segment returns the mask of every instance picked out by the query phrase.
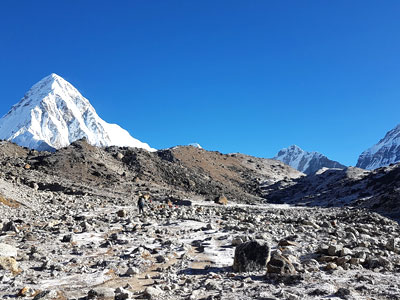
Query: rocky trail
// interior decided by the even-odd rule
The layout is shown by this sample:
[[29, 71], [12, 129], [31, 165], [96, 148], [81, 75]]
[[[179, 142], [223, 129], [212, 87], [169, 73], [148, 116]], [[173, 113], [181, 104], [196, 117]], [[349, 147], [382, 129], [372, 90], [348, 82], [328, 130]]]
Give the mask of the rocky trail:
[[[25, 206], [16, 208], [2, 206], [3, 223], [0, 239], [1, 266], [0, 275], [0, 295], [5, 299], [19, 297], [38, 299], [129, 299], [373, 299], [399, 299], [400, 292], [398, 274], [400, 270], [399, 239], [399, 224], [375, 213], [347, 208], [297, 208], [281, 205], [219, 205], [205, 201], [193, 202], [191, 206], [169, 206], [162, 202], [156, 201], [149, 202], [144, 216], [139, 216], [135, 205], [115, 206], [114, 202], [98, 205], [88, 197], [77, 206], [75, 197], [70, 196], [63, 199], [64, 211], [50, 205], [42, 206], [40, 214]], [[239, 273], [232, 269], [235, 247], [250, 240], [262, 240], [270, 246], [273, 258], [277, 253], [285, 258], [283, 266], [273, 272], [269, 269]]]

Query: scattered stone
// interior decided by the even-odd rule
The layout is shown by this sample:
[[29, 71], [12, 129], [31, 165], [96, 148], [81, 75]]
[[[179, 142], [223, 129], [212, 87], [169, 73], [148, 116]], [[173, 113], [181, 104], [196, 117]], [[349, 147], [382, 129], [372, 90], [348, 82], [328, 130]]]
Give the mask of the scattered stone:
[[349, 256], [353, 255], [352, 251], [349, 249], [344, 247], [340, 252], [340, 253], [341, 258], [343, 256], [347, 256], [351, 255]]
[[214, 201], [217, 204], [223, 205], [227, 205], [228, 203], [228, 198], [227, 200], [226, 196], [222, 196], [224, 195], [217, 197], [216, 197]]
[[280, 241], [279, 241], [278, 245], [283, 247], [292, 246], [297, 246], [299, 245], [295, 242], [285, 239], [284, 239]]
[[4, 243], [0, 243], [0, 256], [7, 257], [17, 257], [17, 248], [11, 245], [9, 245]]
[[128, 276], [131, 276], [136, 275], [140, 273], [139, 269], [135, 267], [129, 267], [126, 272], [127, 277]]
[[335, 263], [331, 262], [332, 263], [328, 263], [326, 266], [326, 270], [333, 270], [337, 269], [337, 265]]
[[351, 295], [351, 291], [347, 288], [340, 287], [334, 295], [344, 299], [346, 299]]
[[32, 182], [31, 185], [31, 186], [35, 191], [39, 190], [39, 186], [36, 182]]
[[13, 221], [10, 221], [6, 223], [3, 226], [2, 231], [9, 231], [19, 233], [19, 230]]
[[243, 243], [243, 240], [240, 238], [236, 238], [232, 239], [232, 243], [231, 241], [232, 246], [237, 246]]
[[127, 211], [123, 209], [117, 211], [117, 216], [123, 218], [127, 217]]
[[18, 292], [17, 297], [34, 297], [37, 293], [37, 291], [36, 291], [30, 287], [25, 287], [23, 288]]
[[168, 260], [167, 259], [164, 255], [159, 255], [155, 257], [155, 258], [158, 264], [159, 263], [164, 263]]
[[153, 300], [158, 299], [162, 296], [164, 292], [160, 289], [156, 287], [147, 287], [144, 292], [144, 296], [148, 299]]
[[113, 288], [101, 287], [97, 287], [90, 290], [89, 291], [87, 295], [87, 298], [90, 299], [100, 299], [109, 300], [114, 299], [115, 294]]
[[18, 264], [16, 260], [14, 258], [10, 257], [4, 257], [0, 256], [0, 269], [2, 269], [10, 271], [15, 275], [19, 273], [20, 271], [19, 267], [18, 269]]
[[62, 296], [61, 293], [58, 292], [54, 290], [50, 290], [45, 291], [42, 291], [37, 294], [33, 299], [34, 300], [58, 300]]
[[328, 254], [331, 256], [338, 256], [340, 255], [343, 248], [343, 245], [339, 244], [330, 244], [328, 250]]
[[115, 290], [115, 300], [124, 300], [133, 298], [133, 294], [129, 291], [125, 289], [120, 287]]
[[76, 241], [75, 240], [74, 235], [72, 234], [68, 234], [64, 235], [61, 241], [67, 243]]
[[387, 240], [386, 249], [388, 249], [390, 251], [397, 252], [397, 248], [396, 246], [398, 242], [396, 238], [389, 238], [388, 242]]

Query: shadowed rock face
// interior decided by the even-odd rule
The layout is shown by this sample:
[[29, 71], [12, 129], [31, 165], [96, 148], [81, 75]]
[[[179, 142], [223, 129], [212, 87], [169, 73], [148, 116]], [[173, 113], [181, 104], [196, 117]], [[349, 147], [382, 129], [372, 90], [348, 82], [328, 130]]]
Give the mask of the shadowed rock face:
[[261, 270], [265, 269], [270, 259], [270, 248], [267, 244], [256, 241], [250, 241], [241, 244], [236, 247], [233, 266], [233, 270], [237, 272], [249, 272], [257, 270]]
[[286, 203], [296, 205], [334, 207], [335, 206], [347, 206], [368, 208], [397, 220], [400, 220], [400, 164], [382, 168], [371, 171], [350, 167], [344, 170], [332, 169], [322, 170], [318, 173], [286, 182], [279, 182], [268, 187], [264, 194], [265, 199], [272, 203]]

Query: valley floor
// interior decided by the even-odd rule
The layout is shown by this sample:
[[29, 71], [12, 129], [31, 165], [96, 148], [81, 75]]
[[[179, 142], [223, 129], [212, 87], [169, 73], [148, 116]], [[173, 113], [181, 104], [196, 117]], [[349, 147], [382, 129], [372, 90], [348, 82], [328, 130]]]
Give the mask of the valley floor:
[[[302, 208], [285, 205], [250, 205], [229, 203], [224, 206], [200, 199], [191, 199], [192, 205], [171, 207], [156, 199], [148, 203], [143, 216], [138, 215], [135, 199], [129, 199], [80, 195], [66, 195], [62, 193], [38, 191], [33, 194], [31, 189], [23, 186], [17, 191], [3, 180], [0, 185], [0, 211], [3, 229], [0, 233], [0, 257], [9, 257], [0, 259], [0, 299], [20, 298], [28, 299], [114, 299], [192, 299], [400, 299], [400, 251], [399, 247], [400, 229], [398, 223], [370, 211], [347, 208]], [[289, 274], [274, 274], [265, 272], [236, 273], [231, 269], [236, 245], [254, 239], [262, 240], [269, 244], [273, 252], [278, 251], [296, 270]]]

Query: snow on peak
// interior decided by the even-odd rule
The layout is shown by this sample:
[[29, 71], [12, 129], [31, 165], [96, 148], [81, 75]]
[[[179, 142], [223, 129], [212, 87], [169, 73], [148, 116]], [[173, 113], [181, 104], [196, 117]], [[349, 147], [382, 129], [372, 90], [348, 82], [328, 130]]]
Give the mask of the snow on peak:
[[115, 124], [109, 124], [100, 118], [93, 107], [87, 99], [83, 97], [77, 89], [59, 75], [53, 73], [44, 78], [34, 85], [17, 104], [13, 106], [9, 112], [0, 119], [0, 139], [12, 141], [22, 146], [40, 150], [57, 149], [64, 147], [81, 138], [86, 138], [89, 143], [96, 146], [127, 146], [141, 148], [151, 151], [155, 150], [148, 145], [134, 138], [125, 130]]
[[394, 128], [386, 133], [386, 135], [376, 144], [363, 152], [358, 158], [357, 167], [370, 170], [389, 165], [395, 163], [400, 162], [400, 124]]
[[203, 149], [201, 145], [198, 143], [191, 143], [187, 145], [190, 146], [197, 148], [202, 149]]
[[345, 168], [345, 166], [335, 161], [332, 161], [322, 154], [317, 152], [309, 152], [305, 151], [296, 145], [292, 145], [287, 148], [282, 149], [278, 153], [273, 159], [279, 160], [296, 169], [308, 175], [313, 174], [322, 168]]

